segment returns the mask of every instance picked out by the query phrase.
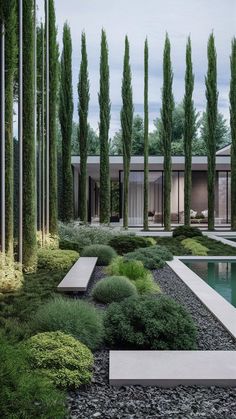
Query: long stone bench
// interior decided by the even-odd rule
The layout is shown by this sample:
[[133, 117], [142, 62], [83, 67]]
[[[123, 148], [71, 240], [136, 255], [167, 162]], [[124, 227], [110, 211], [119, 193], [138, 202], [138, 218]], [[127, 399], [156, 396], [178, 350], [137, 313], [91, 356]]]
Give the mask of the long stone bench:
[[109, 380], [111, 385], [119, 386], [128, 385], [147, 385], [163, 387], [173, 387], [179, 385], [194, 385], [209, 386], [213, 385], [222, 386], [236, 386], [236, 351], [134, 351], [110, 351]]
[[80, 257], [63, 279], [59, 285], [58, 284], [57, 290], [63, 292], [77, 292], [86, 291], [90, 279], [97, 262], [97, 257]]

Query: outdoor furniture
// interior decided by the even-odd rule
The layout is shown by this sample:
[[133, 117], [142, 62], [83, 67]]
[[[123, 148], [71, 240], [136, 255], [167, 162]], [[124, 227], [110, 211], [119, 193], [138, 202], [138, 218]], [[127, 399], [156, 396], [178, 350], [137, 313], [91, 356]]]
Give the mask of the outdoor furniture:
[[97, 262], [97, 257], [80, 257], [63, 279], [59, 285], [58, 284], [57, 290], [61, 292], [82, 292], [86, 291], [90, 279]]

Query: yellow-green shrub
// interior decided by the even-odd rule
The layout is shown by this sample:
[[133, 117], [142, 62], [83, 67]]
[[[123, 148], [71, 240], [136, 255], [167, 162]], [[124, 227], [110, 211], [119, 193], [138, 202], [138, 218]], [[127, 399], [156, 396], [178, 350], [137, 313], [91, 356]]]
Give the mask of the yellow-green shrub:
[[14, 262], [13, 257], [12, 258], [7, 255], [0, 252], [0, 293], [6, 293], [13, 292], [20, 288], [22, 285], [23, 281], [23, 277], [22, 270], [20, 264]]
[[182, 244], [186, 249], [191, 251], [192, 255], [197, 256], [207, 256], [209, 249], [201, 244], [196, 240], [194, 239], [189, 238], [181, 241]]
[[55, 250], [45, 249], [43, 248], [38, 251], [38, 268], [47, 270], [52, 271], [64, 270], [65, 271], [70, 269], [74, 263], [78, 260], [79, 256], [79, 253], [71, 250], [63, 250], [59, 249]]

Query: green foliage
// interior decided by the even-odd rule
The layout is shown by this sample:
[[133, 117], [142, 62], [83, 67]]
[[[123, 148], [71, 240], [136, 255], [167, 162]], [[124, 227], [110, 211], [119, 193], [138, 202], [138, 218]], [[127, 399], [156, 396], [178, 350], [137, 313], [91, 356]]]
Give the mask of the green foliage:
[[31, 371], [27, 358], [27, 353], [23, 347], [13, 347], [0, 337], [0, 380], [1, 384], [0, 389], [0, 417], [5, 418], [18, 419], [36, 418], [49, 419], [54, 418], [63, 419], [66, 417], [65, 396], [63, 392], [56, 390], [50, 381], [43, 375], [35, 371]]
[[[138, 114], [134, 115], [133, 119], [132, 136], [132, 150], [131, 154], [139, 156], [144, 154], [144, 122], [142, 117]], [[122, 140], [122, 130], [118, 130], [120, 131], [116, 132], [111, 142], [110, 147], [110, 154], [113, 155], [122, 155], [123, 153]]]
[[143, 216], [143, 227], [146, 232], [148, 229], [148, 204], [149, 182], [149, 169], [148, 165], [149, 147], [148, 139], [149, 127], [148, 103], [148, 63], [149, 57], [148, 44], [147, 37], [145, 41], [144, 54], [144, 193]]
[[190, 238], [198, 236], [202, 236], [202, 233], [200, 229], [196, 227], [186, 226], [177, 226], [173, 231], [173, 237], [183, 237]]
[[156, 245], [148, 248], [140, 248], [133, 252], [127, 253], [124, 257], [125, 260], [134, 260], [141, 261], [146, 269], [153, 269], [162, 268], [167, 260], [172, 260], [173, 256], [169, 251], [168, 249], [162, 246], [160, 246]]
[[109, 245], [113, 247], [117, 252], [120, 255], [133, 251], [139, 248], [144, 247], [152, 246], [156, 242], [150, 239], [152, 238], [146, 237], [125, 235], [121, 235], [119, 236], [114, 237], [109, 241]]
[[92, 305], [84, 301], [74, 299], [74, 300], [58, 297], [41, 306], [35, 314], [32, 323], [32, 328], [37, 332], [43, 332], [60, 331], [73, 336], [78, 339], [92, 350], [96, 349], [101, 345], [103, 338], [103, 322], [101, 313]]
[[0, 252], [0, 294], [3, 293], [8, 293], [13, 292], [17, 290], [22, 286], [23, 280], [22, 270], [20, 265], [14, 262], [13, 257], [7, 256], [7, 255]]
[[[230, 131], [227, 120], [222, 113], [217, 110], [216, 130], [215, 132], [216, 150], [218, 150], [229, 144], [231, 141]], [[208, 136], [207, 131], [207, 113], [203, 112], [199, 122], [200, 124], [200, 137], [205, 144], [207, 144], [207, 140]]]
[[81, 256], [86, 257], [96, 257], [98, 258], [97, 263], [98, 266], [104, 266], [109, 265], [109, 264], [117, 255], [116, 251], [110, 246], [106, 245], [105, 245], [93, 244], [95, 245], [91, 245], [84, 248], [81, 254]]
[[40, 249], [38, 252], [38, 268], [40, 269], [44, 269], [50, 271], [65, 271], [69, 270], [72, 266], [78, 259], [80, 254], [76, 252], [71, 250], [56, 250]]
[[71, 336], [58, 331], [56, 332], [52, 332], [40, 333], [30, 338], [26, 343], [27, 350], [29, 351], [29, 360], [33, 368], [42, 372], [47, 377], [57, 386], [61, 388], [77, 388], [81, 385], [90, 384], [92, 377], [93, 356], [90, 350], [83, 344]]
[[95, 300], [103, 303], [108, 304], [113, 302], [117, 302], [121, 301], [126, 298], [137, 295], [137, 291], [135, 285], [132, 284], [129, 279], [123, 276], [110, 276], [112, 277], [107, 277], [97, 283], [93, 290], [92, 295]]
[[81, 250], [78, 243], [77, 242], [65, 239], [59, 241], [59, 248], [63, 250], [72, 250], [78, 252]]
[[197, 256], [207, 256], [208, 254], [209, 249], [205, 246], [204, 246], [196, 240], [194, 239], [189, 238], [181, 241], [181, 242], [186, 249], [190, 250], [192, 255]]
[[209, 238], [207, 236], [203, 236], [201, 237], [197, 237], [197, 241], [209, 249], [208, 254], [208, 256], [235, 256], [236, 254], [236, 250], [235, 248], [231, 246]]
[[230, 122], [232, 143], [231, 146], [231, 226], [232, 230], [236, 230], [236, 38], [234, 37], [232, 41], [230, 62], [231, 64], [231, 70], [230, 93]]
[[120, 303], [112, 303], [108, 308], [105, 315], [104, 322], [107, 343], [113, 347], [124, 349], [157, 350], [188, 350], [196, 348], [196, 328], [191, 317], [182, 306], [178, 304], [173, 300], [164, 296], [159, 296], [158, 298], [144, 297], [126, 299]]

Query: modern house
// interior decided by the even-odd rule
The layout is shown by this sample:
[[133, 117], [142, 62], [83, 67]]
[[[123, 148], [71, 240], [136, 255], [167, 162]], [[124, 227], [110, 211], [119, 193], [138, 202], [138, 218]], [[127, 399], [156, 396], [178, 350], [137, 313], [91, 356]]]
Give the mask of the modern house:
[[[216, 159], [216, 180], [215, 189], [216, 193], [215, 208], [215, 223], [222, 226], [230, 223], [231, 210], [230, 205], [231, 186], [230, 157], [230, 146], [227, 146], [217, 152]], [[193, 224], [207, 224], [208, 219], [207, 166], [207, 156], [193, 156], [192, 161], [192, 185], [191, 216]], [[149, 156], [149, 222], [151, 226], [161, 227], [163, 223], [163, 156]], [[131, 165], [129, 189], [129, 227], [141, 226], [143, 222], [144, 164], [144, 160], [143, 156], [133, 156], [131, 159]], [[179, 224], [183, 223], [184, 215], [184, 156], [172, 156], [172, 163], [171, 217], [171, 221], [173, 225]], [[122, 200], [123, 170], [123, 156], [110, 156], [110, 163], [111, 191], [111, 222], [122, 222]], [[94, 222], [99, 221], [99, 176], [100, 156], [89, 156], [87, 165], [88, 175], [88, 205], [89, 221]], [[72, 156], [72, 161], [74, 184], [74, 204], [75, 216], [79, 218], [78, 207], [80, 156]]]

